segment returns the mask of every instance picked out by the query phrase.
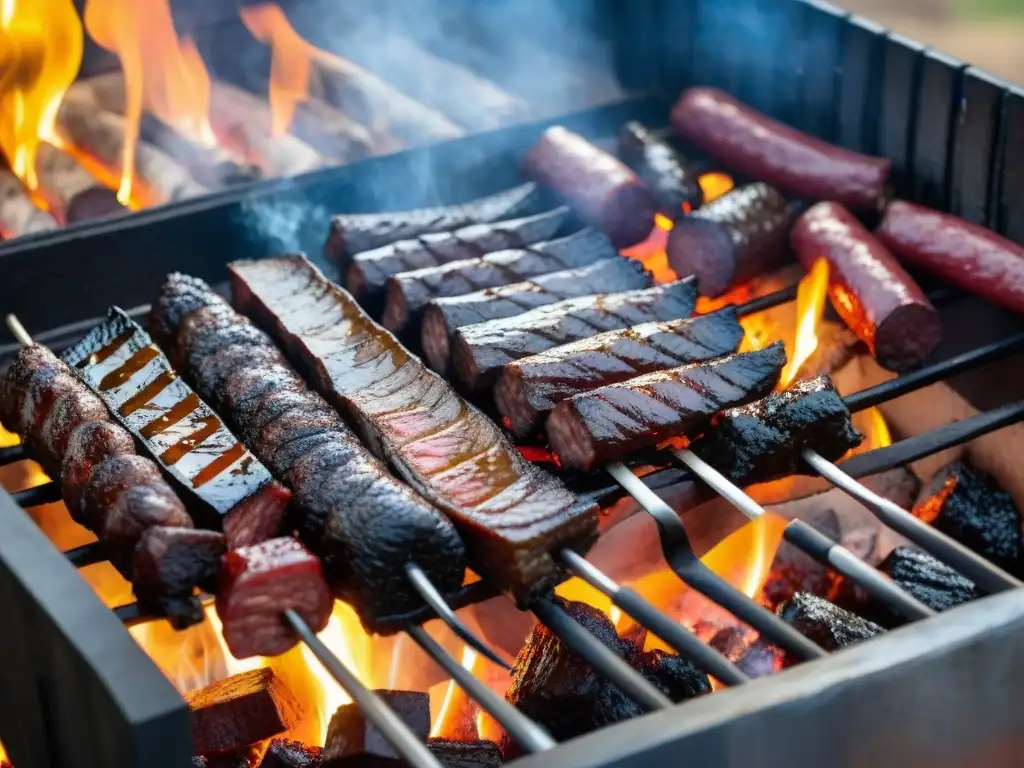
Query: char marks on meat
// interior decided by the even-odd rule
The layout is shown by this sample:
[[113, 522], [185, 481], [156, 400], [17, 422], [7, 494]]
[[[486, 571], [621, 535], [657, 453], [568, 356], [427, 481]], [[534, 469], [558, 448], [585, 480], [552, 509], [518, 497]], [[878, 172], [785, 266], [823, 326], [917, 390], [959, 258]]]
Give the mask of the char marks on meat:
[[585, 267], [559, 271], [539, 276], [531, 280], [483, 290], [459, 296], [434, 299], [425, 307], [422, 325], [422, 347], [428, 362], [434, 370], [445, 374], [451, 355], [451, 341], [458, 328], [478, 323], [510, 317], [564, 300], [606, 292], [628, 291], [650, 287], [653, 283], [653, 276], [638, 261], [621, 257], [602, 260]]
[[442, 297], [456, 296], [518, 282], [544, 274], [586, 266], [599, 261], [617, 257], [617, 253], [606, 237], [593, 230], [583, 230], [567, 237], [526, 248], [497, 252], [475, 259], [469, 259], [399, 274], [388, 279], [387, 297], [383, 314], [383, 325], [390, 330], [399, 333], [418, 321], [430, 300]]
[[692, 280], [687, 279], [645, 289], [588, 296], [566, 300], [511, 317], [463, 327], [455, 333], [454, 353], [455, 371], [461, 383], [470, 391], [482, 391], [494, 384], [504, 365], [519, 359], [604, 332], [626, 328], [643, 323], [666, 321], [690, 317], [696, 303], [696, 287]]
[[516, 436], [522, 439], [538, 428], [544, 416], [560, 402], [574, 395], [655, 371], [708, 360], [734, 352], [742, 341], [744, 332], [738, 321], [735, 309], [727, 308], [710, 314], [662, 323], [646, 323], [626, 329], [611, 331], [545, 351], [507, 364], [495, 388], [495, 398], [498, 409]]
[[[252, 325], [203, 282], [180, 275], [169, 276], [153, 308], [174, 307], [178, 291], [190, 298], [191, 314], [179, 314], [180, 319], [153, 316], [152, 323], [165, 325], [175, 336], [175, 353], [188, 361], [184, 370], [204, 396], [213, 402], [275, 476], [294, 490], [293, 523], [307, 546], [322, 558], [329, 584], [336, 595], [353, 605], [366, 625], [374, 631], [392, 631], [401, 627], [404, 617], [422, 607], [422, 600], [411, 586], [404, 569], [406, 562], [416, 562], [444, 594], [460, 588], [465, 570], [465, 549], [450, 521], [407, 486], [393, 478], [381, 462], [366, 450], [332, 407], [308, 387], [265, 333]], [[194, 298], [202, 291], [202, 303]]]
[[765, 396], [776, 384], [786, 359], [783, 345], [778, 342], [762, 350], [738, 354], [648, 374], [572, 396], [555, 406], [546, 424], [546, 431], [553, 450], [566, 467], [584, 471], [621, 458], [627, 453], [654, 446], [672, 438], [692, 437], [706, 426], [717, 412]]
[[318, 390], [346, 415], [375, 453], [388, 460], [402, 477], [453, 520], [467, 544], [473, 568], [525, 604], [561, 577], [555, 556], [564, 546], [586, 550], [596, 533], [596, 510], [581, 502], [556, 479], [525, 461], [491, 421], [464, 400], [444, 381], [403, 348], [394, 337], [371, 320], [347, 293], [329, 281], [301, 255], [233, 264], [230, 268], [234, 300], [242, 310], [257, 317], [309, 373]]
[[793, 474], [807, 473], [801, 454], [804, 449], [814, 450], [830, 461], [835, 461], [862, 441], [863, 437], [853, 426], [850, 412], [827, 375], [799, 382], [782, 392], [772, 394], [761, 401], [727, 411], [716, 419], [715, 428], [693, 443], [691, 447], [695, 453], [740, 486], [769, 481]]
[[472, 225], [448, 232], [425, 234], [413, 239], [399, 241], [353, 256], [345, 276], [345, 286], [370, 314], [378, 312], [383, 302], [387, 279], [401, 273], [467, 259], [478, 258], [492, 252], [528, 246], [554, 237], [566, 219], [570, 209], [564, 206], [536, 215], [519, 219]]
[[534, 212], [540, 203], [541, 194], [534, 183], [527, 183], [468, 203], [392, 212], [363, 214], [343, 214], [332, 218], [330, 232], [325, 248], [325, 257], [345, 268], [352, 255], [380, 247], [399, 240], [404, 240], [425, 234], [454, 230], [471, 224], [492, 222], [524, 216]]

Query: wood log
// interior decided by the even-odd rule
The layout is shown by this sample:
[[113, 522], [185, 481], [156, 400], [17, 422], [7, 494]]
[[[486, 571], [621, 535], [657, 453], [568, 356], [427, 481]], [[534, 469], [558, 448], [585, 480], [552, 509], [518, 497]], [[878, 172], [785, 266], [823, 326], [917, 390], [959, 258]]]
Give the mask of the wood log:
[[104, 186], [76, 159], [66, 152], [44, 141], [39, 146], [36, 163], [40, 194], [46, 201], [51, 213], [60, 224], [67, 224], [103, 217], [123, 210], [114, 190]]
[[204, 755], [234, 753], [250, 745], [285, 732], [299, 720], [303, 711], [298, 701], [270, 668], [262, 668], [232, 676], [184, 696], [191, 709], [191, 723], [194, 752]]
[[58, 226], [56, 219], [48, 213], [38, 208], [30, 198], [21, 181], [12, 173], [6, 170], [0, 170], [0, 232], [5, 240], [26, 234], [54, 229]]
[[[403, 764], [391, 745], [377, 729], [367, 720], [359, 707], [354, 704], [346, 704], [339, 707], [331, 719], [322, 755], [322, 768], [345, 765], [393, 765], [398, 766]], [[425, 693], [412, 691], [379, 690], [375, 691], [395, 712], [411, 730], [423, 740], [427, 738], [430, 728], [429, 696]]]
[[[94, 159], [118, 178], [122, 172], [122, 154], [125, 138], [125, 119], [120, 115], [100, 109], [96, 104], [81, 97], [66, 95], [57, 113], [56, 130], [61, 139]], [[207, 193], [207, 189], [195, 181], [185, 167], [157, 148], [141, 140], [136, 143], [134, 164], [135, 178], [140, 184], [141, 196], [147, 205], [157, 205]]]
[[351, 119], [322, 100], [311, 97], [297, 106], [289, 128], [290, 132], [323, 154], [341, 163], [351, 162], [394, 149], [394, 142], [387, 137], [375, 138], [367, 128]]

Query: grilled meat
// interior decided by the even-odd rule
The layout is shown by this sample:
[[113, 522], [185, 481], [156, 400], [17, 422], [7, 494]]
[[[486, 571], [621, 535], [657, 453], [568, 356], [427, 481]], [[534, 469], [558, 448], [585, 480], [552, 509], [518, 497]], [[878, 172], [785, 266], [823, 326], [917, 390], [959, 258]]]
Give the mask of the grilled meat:
[[580, 135], [559, 125], [547, 129], [525, 156], [522, 163], [523, 173], [557, 192], [579, 211], [591, 224], [605, 232], [618, 248], [631, 246], [645, 239], [651, 231], [657, 206], [650, 192], [637, 175], [612, 155], [599, 148]]
[[345, 276], [345, 286], [365, 309], [375, 314], [383, 304], [387, 279], [400, 273], [478, 257], [501, 250], [520, 248], [552, 238], [563, 224], [569, 212], [567, 207], [559, 207], [551, 211], [520, 219], [470, 225], [453, 231], [425, 234], [413, 239], [398, 241], [382, 247], [356, 254], [352, 258]]
[[536, 211], [541, 195], [535, 184], [527, 183], [468, 203], [409, 210], [367, 214], [343, 214], [332, 218], [329, 237], [325, 245], [325, 256], [345, 269], [354, 254], [370, 250], [401, 240], [405, 240], [425, 234], [455, 230], [472, 224], [493, 222], [525, 216]]
[[425, 357], [432, 368], [442, 374], [446, 372], [451, 354], [451, 339], [459, 328], [469, 325], [514, 316], [536, 308], [568, 299], [600, 293], [634, 290], [650, 287], [654, 279], [638, 261], [621, 257], [602, 260], [588, 266], [549, 273], [526, 281], [483, 290], [459, 296], [433, 299], [424, 309], [421, 340]]
[[648, 374], [569, 397], [555, 406], [546, 424], [546, 431], [553, 449], [564, 467], [584, 471], [623, 457], [627, 453], [656, 445], [672, 438], [693, 436], [707, 425], [716, 412], [765, 396], [776, 385], [786, 358], [783, 345], [779, 342], [767, 348]]
[[667, 249], [670, 266], [679, 275], [696, 275], [703, 295], [716, 296], [782, 263], [788, 254], [787, 239], [798, 209], [768, 184], [756, 183], [734, 189], [691, 214], [678, 220], [669, 235]]
[[1021, 517], [1009, 494], [1000, 489], [993, 478], [966, 463], [956, 462], [939, 471], [923, 491], [913, 511], [916, 516], [1017, 577], [1024, 577], [1024, 541]]
[[514, 594], [524, 606], [561, 578], [555, 555], [566, 546], [586, 550], [596, 533], [596, 511], [591, 504], [583, 504], [557, 480], [526, 461], [483, 414], [459, 397], [450, 386], [399, 345], [393, 336], [371, 321], [346, 292], [331, 283], [305, 258], [296, 256], [233, 264], [230, 268], [234, 300], [242, 310], [257, 317], [309, 373], [317, 389], [345, 414], [371, 448], [392, 464], [397, 473], [452, 519], [466, 542], [472, 568], [497, 586]]
[[822, 375], [814, 379], [796, 383], [788, 389], [746, 406], [725, 411], [716, 421], [715, 428], [693, 443], [690, 448], [699, 456], [740, 486], [773, 480], [789, 475], [807, 472], [801, 454], [804, 449], [813, 449], [832, 462], [862, 442], [863, 437], [853, 426], [850, 412], [827, 375]]
[[547, 413], [560, 402], [574, 395], [656, 371], [711, 359], [734, 352], [745, 334], [732, 307], [706, 315], [661, 323], [646, 323], [626, 329], [611, 331], [545, 351], [507, 364], [495, 388], [495, 398], [498, 409], [515, 435], [521, 439], [536, 430]]
[[[403, 571], [406, 562], [416, 562], [443, 594], [457, 590], [462, 584], [466, 561], [464, 548], [451, 523], [414, 491], [394, 479], [380, 462], [368, 452], [321, 396], [310, 390], [265, 333], [256, 328], [199, 279], [172, 274], [154, 305], [152, 325], [164, 327], [175, 338], [174, 355], [187, 361], [183, 368], [202, 394], [220, 409], [254, 452], [295, 494], [293, 523], [306, 545], [322, 558], [328, 581], [335, 594], [353, 605], [364, 622], [372, 631], [396, 631], [406, 616], [424, 605]], [[190, 315], [176, 309], [182, 304], [191, 310]]]
[[700, 207], [704, 201], [703, 192], [698, 182], [698, 176], [668, 142], [658, 138], [648, 128], [636, 121], [629, 121], [621, 128], [618, 138], [618, 152], [623, 161], [636, 172], [649, 189], [661, 212], [673, 221], [684, 213]]
[[456, 332], [454, 344], [455, 371], [460, 382], [470, 391], [481, 392], [495, 383], [503, 366], [516, 360], [607, 331], [621, 329], [647, 322], [669, 321], [691, 316], [696, 300], [696, 288], [691, 280], [683, 280], [646, 289], [589, 296], [566, 300], [511, 317], [463, 327]]
[[147, 529], [142, 533], [134, 550], [133, 573], [135, 591], [141, 602], [158, 605], [181, 594], [188, 594], [197, 585], [214, 592], [221, 557], [226, 551], [224, 536], [218, 532], [191, 528], [157, 525]]
[[[796, 594], [792, 599], [778, 609], [777, 613], [783, 620], [825, 650], [831, 652], [874, 636], [885, 631], [882, 627], [845, 610], [824, 599], [808, 593], [802, 592]], [[798, 663], [797, 659], [787, 656], [786, 665]]]
[[583, 230], [567, 237], [526, 248], [497, 252], [475, 259], [468, 259], [396, 275], [387, 281], [387, 297], [383, 315], [383, 326], [396, 333], [400, 333], [420, 320], [423, 310], [430, 300], [448, 296], [456, 296], [518, 282], [539, 275], [586, 266], [602, 260], [616, 257], [616, 251], [606, 237], [592, 230]]

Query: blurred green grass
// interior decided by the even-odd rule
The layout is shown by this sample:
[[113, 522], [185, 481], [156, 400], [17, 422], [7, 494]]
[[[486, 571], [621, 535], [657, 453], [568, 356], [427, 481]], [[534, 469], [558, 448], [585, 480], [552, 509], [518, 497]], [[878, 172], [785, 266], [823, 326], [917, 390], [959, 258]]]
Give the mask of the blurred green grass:
[[1024, 18], [1024, 0], [951, 0], [952, 9], [958, 18], [967, 19], [1018, 18]]

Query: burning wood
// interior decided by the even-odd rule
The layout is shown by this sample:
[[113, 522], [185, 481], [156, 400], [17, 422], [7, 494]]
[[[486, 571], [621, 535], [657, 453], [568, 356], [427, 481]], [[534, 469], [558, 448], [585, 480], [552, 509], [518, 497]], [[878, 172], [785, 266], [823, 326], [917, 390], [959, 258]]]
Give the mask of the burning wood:
[[36, 169], [39, 183], [39, 191], [56, 219], [64, 224], [104, 217], [122, 209], [115, 191], [104, 186], [73, 156], [51, 144], [43, 142], [39, 146]]
[[26, 234], [54, 229], [58, 226], [53, 216], [37, 207], [25, 190], [21, 180], [7, 170], [0, 170], [0, 235], [6, 239]]
[[[376, 727], [371, 724], [357, 705], [348, 703], [338, 708], [330, 721], [322, 758], [323, 767], [354, 763], [359, 765], [363, 759], [368, 765], [377, 759], [381, 765], [389, 765], [392, 760], [398, 766], [401, 762], [393, 748]], [[425, 693], [410, 691], [382, 690], [376, 692], [416, 735], [426, 741], [430, 728], [429, 696]]]
[[289, 730], [305, 713], [303, 707], [271, 669], [265, 668], [239, 674], [185, 695], [185, 700], [190, 705], [193, 745], [196, 753], [204, 755], [231, 753]]

